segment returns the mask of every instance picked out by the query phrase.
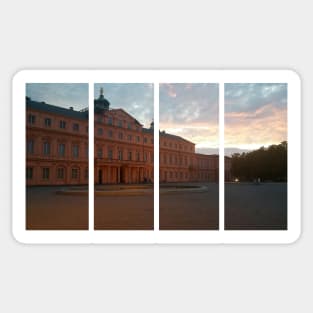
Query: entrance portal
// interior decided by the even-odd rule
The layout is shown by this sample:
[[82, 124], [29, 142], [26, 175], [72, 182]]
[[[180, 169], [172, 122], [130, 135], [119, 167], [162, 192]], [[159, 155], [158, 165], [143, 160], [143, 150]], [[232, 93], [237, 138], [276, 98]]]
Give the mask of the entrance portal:
[[102, 184], [102, 170], [99, 170], [98, 177], [98, 183], [101, 184]]

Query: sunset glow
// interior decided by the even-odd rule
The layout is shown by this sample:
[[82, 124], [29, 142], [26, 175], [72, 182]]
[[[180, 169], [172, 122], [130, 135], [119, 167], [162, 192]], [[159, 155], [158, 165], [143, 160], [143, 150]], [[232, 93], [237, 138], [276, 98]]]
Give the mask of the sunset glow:
[[160, 84], [160, 129], [172, 134], [182, 137], [195, 143], [197, 152], [208, 154], [215, 153], [218, 151], [219, 140], [218, 137], [218, 84]]
[[246, 150], [252, 150], [260, 148], [262, 146], [266, 147], [273, 144], [278, 144], [283, 141], [287, 140], [287, 84], [225, 84], [225, 148], [234, 148]]

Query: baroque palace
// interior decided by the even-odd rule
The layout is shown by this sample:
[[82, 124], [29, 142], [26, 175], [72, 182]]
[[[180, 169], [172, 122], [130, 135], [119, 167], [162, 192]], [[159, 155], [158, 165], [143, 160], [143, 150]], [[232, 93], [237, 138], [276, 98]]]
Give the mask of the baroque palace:
[[[26, 185], [75, 185], [88, 184], [88, 109], [77, 111], [71, 107], [67, 109], [42, 102], [33, 101], [26, 96]], [[143, 183], [153, 182], [154, 125], [152, 121], [150, 128], [144, 128], [142, 124], [122, 109], [110, 109], [110, 102], [104, 98], [102, 88], [99, 97], [94, 100], [94, 159], [94, 184]], [[193, 181], [218, 182], [218, 155], [195, 154], [195, 144], [181, 137], [169, 134], [162, 131], [160, 135], [160, 182], [189, 182]], [[225, 157], [225, 180], [230, 179], [230, 159]]]

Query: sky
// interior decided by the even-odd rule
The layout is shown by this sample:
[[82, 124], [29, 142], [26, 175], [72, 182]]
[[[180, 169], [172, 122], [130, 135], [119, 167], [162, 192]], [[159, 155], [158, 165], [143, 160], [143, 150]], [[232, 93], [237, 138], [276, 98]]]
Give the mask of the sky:
[[160, 116], [160, 130], [164, 130], [168, 133], [184, 137], [186, 139], [191, 141], [196, 144], [196, 151], [202, 153], [208, 154], [217, 153], [218, 149], [218, 92], [218, 84], [206, 84], [198, 83], [186, 84], [180, 83], [178, 84], [160, 84], [159, 90], [160, 94], [159, 98], [160, 102], [159, 110]]
[[32, 100], [41, 102], [43, 101], [49, 104], [67, 108], [72, 107], [76, 110], [80, 110], [84, 108], [88, 107], [88, 84], [84, 83], [27, 83], [26, 86], [26, 95], [32, 99]]
[[153, 84], [135, 83], [124, 83], [120, 84], [114, 83], [97, 83], [94, 88], [94, 92], [95, 98], [98, 98], [100, 94], [100, 88], [103, 87], [103, 92], [104, 96], [110, 103], [110, 108], [121, 108], [138, 120], [145, 127], [149, 128], [150, 124], [153, 120], [154, 112], [153, 113], [154, 105], [154, 89]]
[[259, 83], [257, 84], [225, 84], [225, 88], [224, 92], [225, 96], [225, 140], [224, 144], [226, 148], [230, 150], [234, 149], [245, 150], [254, 150], [264, 146], [266, 147], [272, 144], [278, 144], [283, 141], [287, 140], [287, 84], [264, 84]]

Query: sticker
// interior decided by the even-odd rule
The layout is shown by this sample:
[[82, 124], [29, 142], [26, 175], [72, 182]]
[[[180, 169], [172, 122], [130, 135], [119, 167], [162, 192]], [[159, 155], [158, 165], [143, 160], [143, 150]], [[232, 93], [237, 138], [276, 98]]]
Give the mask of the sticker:
[[291, 243], [299, 239], [301, 228], [301, 122], [301, 89], [299, 75], [289, 70], [150, 70], [25, 70], [16, 74], [13, 80], [13, 160], [12, 175], [13, 235], [19, 242], [28, 243], [263, 243]]

